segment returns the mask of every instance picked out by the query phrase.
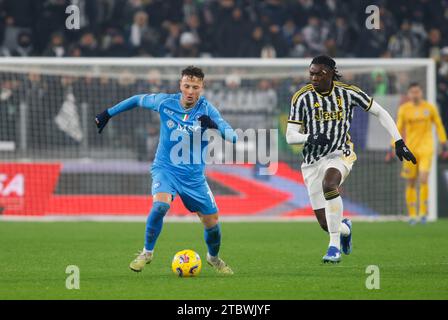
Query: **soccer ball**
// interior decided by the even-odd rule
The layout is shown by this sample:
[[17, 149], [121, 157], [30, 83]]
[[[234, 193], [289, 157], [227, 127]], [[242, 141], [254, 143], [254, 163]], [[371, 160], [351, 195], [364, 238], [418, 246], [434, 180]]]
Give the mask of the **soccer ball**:
[[192, 250], [186, 249], [176, 253], [172, 261], [172, 271], [180, 277], [189, 277], [196, 276], [201, 272], [202, 262], [200, 256], [196, 252]]

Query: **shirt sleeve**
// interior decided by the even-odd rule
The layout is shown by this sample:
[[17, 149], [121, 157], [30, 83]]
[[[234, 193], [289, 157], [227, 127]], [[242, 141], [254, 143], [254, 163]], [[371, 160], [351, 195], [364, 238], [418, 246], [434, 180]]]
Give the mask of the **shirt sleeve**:
[[446, 143], [447, 139], [446, 132], [440, 116], [438, 111], [436, 107], [432, 105], [431, 104], [432, 114], [432, 119], [434, 124], [436, 128], [436, 130], [440, 143]]
[[292, 99], [291, 98], [290, 112], [288, 120], [289, 123], [299, 124], [303, 124], [303, 106], [304, 100], [299, 98], [294, 95]]
[[139, 102], [139, 106], [148, 109], [159, 112], [159, 107], [162, 101], [166, 99], [169, 95], [167, 94], [161, 93], [157, 93], [159, 94], [148, 94], [141, 96]]
[[[403, 137], [405, 134], [405, 115], [403, 107], [399, 107], [397, 116], [396, 125], [399, 132]], [[391, 144], [393, 147], [395, 142], [393, 138], [391, 141]]]
[[142, 94], [138, 95], [135, 95], [127, 99], [122, 101], [114, 106], [108, 109], [109, 116], [115, 116], [122, 112], [130, 110], [138, 106], [148, 109], [153, 110], [158, 112], [160, 103], [169, 95], [166, 94]]
[[217, 125], [222, 137], [224, 139], [233, 143], [236, 143], [238, 137], [236, 133], [232, 127], [223, 119], [218, 110], [214, 107], [210, 105], [209, 112], [209, 116]]
[[357, 87], [352, 85], [349, 88], [349, 90], [352, 100], [354, 104], [360, 107], [365, 111], [370, 111], [368, 110], [372, 107], [373, 99], [373, 98]]

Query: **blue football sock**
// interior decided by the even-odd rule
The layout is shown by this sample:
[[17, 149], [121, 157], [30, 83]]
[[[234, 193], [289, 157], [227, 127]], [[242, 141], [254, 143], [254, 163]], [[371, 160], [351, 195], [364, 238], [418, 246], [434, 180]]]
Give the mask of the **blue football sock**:
[[157, 239], [161, 231], [163, 223], [163, 219], [170, 207], [170, 205], [166, 203], [162, 202], [154, 202], [146, 223], [145, 244], [145, 250], [153, 250]]
[[209, 254], [212, 256], [217, 256], [220, 248], [221, 240], [221, 232], [220, 225], [218, 224], [208, 229], [205, 229], [204, 232], [205, 241], [207, 245]]

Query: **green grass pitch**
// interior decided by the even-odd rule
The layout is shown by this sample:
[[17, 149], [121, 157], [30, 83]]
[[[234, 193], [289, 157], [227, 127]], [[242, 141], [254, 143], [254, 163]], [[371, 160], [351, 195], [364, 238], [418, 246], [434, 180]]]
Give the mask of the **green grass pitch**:
[[[133, 273], [128, 267], [129, 263], [143, 246], [144, 223], [62, 222], [47, 223], [19, 222], [0, 222], [0, 299], [291, 299], [448, 299], [448, 220], [441, 220], [437, 222], [412, 227], [403, 222], [386, 222], [378, 223], [354, 222], [354, 252], [349, 256], [343, 256], [343, 261], [337, 265], [325, 265], [320, 262], [328, 243], [328, 237], [316, 223], [289, 222], [285, 223], [222, 223], [223, 239], [221, 255], [235, 271], [234, 276], [217, 275], [204, 261], [201, 274], [195, 278], [178, 278], [170, 271], [171, 260], [175, 252], [188, 248], [196, 251], [205, 259], [206, 248], [203, 238], [203, 229], [200, 223], [166, 223], [158, 242], [153, 262], [140, 273]], [[67, 276], [65, 272], [68, 265], [77, 265], [80, 270], [80, 290], [68, 290], [65, 286]], [[366, 267], [374, 264], [380, 269], [380, 289], [367, 290], [366, 285]]]

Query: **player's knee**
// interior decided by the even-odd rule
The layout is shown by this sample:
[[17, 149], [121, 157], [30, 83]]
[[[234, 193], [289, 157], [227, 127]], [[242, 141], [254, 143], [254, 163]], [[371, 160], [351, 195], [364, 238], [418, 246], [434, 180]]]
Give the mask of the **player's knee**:
[[416, 185], [416, 179], [407, 179], [407, 186], [410, 187], [414, 188]]
[[163, 219], [163, 218], [169, 210], [170, 206], [168, 203], [162, 202], [154, 202], [150, 213], [150, 218], [155, 220], [158, 219]]
[[218, 216], [217, 214], [214, 214], [210, 215], [200, 215], [201, 220], [205, 227], [207, 228], [211, 228], [217, 225], [218, 223]]
[[429, 183], [428, 182], [428, 180], [429, 174], [427, 173], [422, 173], [419, 178], [420, 182], [420, 183], [425, 184]]
[[336, 179], [324, 179], [322, 183], [322, 187], [325, 194], [326, 193], [331, 192], [338, 191], [339, 184]]
[[326, 192], [337, 190], [342, 180], [342, 175], [338, 168], [328, 168], [325, 173], [324, 178], [322, 182], [322, 187], [325, 193]]

